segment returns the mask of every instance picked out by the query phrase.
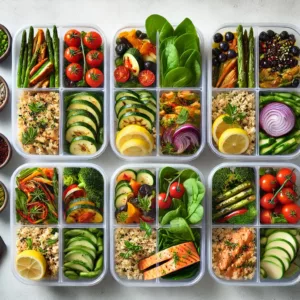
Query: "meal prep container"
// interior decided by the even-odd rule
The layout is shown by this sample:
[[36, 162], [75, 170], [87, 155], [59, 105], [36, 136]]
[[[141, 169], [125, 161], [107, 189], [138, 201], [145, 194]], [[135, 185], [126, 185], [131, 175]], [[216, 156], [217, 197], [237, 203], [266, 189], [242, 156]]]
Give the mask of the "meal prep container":
[[[94, 159], [103, 153], [108, 143], [107, 137], [108, 125], [108, 98], [107, 94], [108, 80], [108, 71], [107, 67], [108, 63], [108, 47], [105, 35], [101, 29], [95, 25], [87, 25], [83, 24], [73, 25], [69, 25], [57, 26], [58, 36], [60, 40], [59, 43], [60, 50], [59, 57], [59, 66], [60, 88], [44, 88], [40, 89], [28, 88], [17, 88], [17, 72], [19, 55], [21, 43], [21, 39], [23, 30], [29, 30], [30, 25], [20, 28], [15, 35], [13, 42], [13, 56], [12, 63], [13, 77], [14, 79], [12, 87], [12, 130], [13, 134], [12, 141], [14, 147], [19, 154], [24, 157], [30, 159], [59, 160], [65, 160], [69, 161], [74, 159], [83, 160]], [[60, 97], [59, 102], [60, 117], [59, 120], [59, 151], [58, 155], [47, 155], [29, 154], [24, 151], [18, 138], [18, 109], [19, 97], [23, 91], [38, 92], [58, 92]], [[64, 151], [65, 139], [65, 129], [66, 113], [64, 107], [64, 97], [66, 92], [100, 92], [103, 96], [103, 134], [103, 143], [96, 153], [89, 155], [73, 155]], [[93, 30], [99, 32], [103, 41], [103, 48], [104, 60], [103, 65], [104, 83], [103, 87], [97, 88], [85, 87], [81, 88], [73, 87], [66, 87], [64, 83], [64, 72], [65, 68], [64, 59], [64, 34], [71, 29], [76, 29], [80, 31], [89, 31]], [[54, 24], [45, 24], [41, 25], [32, 25], [34, 29], [34, 34], [36, 34], [37, 29], [42, 28], [40, 29], [52, 28]]]
[[[280, 229], [289, 228], [300, 228], [300, 223], [294, 224], [260, 224], [260, 197], [261, 199], [259, 184], [260, 177], [259, 173], [259, 169], [264, 167], [281, 168], [288, 168], [293, 169], [297, 177], [296, 185], [300, 185], [300, 169], [297, 165], [289, 163], [276, 163], [278, 162], [270, 163], [261, 162], [257, 163], [222, 163], [214, 168], [209, 175], [208, 180], [208, 228], [209, 226], [207, 239], [208, 245], [207, 251], [208, 265], [208, 269], [211, 276], [216, 282], [227, 285], [246, 286], [285, 286], [294, 285], [300, 281], [300, 272], [289, 278], [283, 278], [279, 280], [273, 280], [269, 278], [261, 279], [260, 276], [260, 230], [264, 228]], [[222, 168], [233, 168], [236, 167], [252, 167], [255, 171], [256, 202], [257, 216], [253, 224], [218, 224], [212, 223], [212, 180], [216, 171]], [[253, 280], [228, 280], [217, 277], [213, 270], [212, 263], [212, 229], [217, 228], [242, 228], [240, 227], [254, 228], [256, 232], [256, 257], [257, 257], [255, 274]]]
[[[86, 163], [83, 164], [79, 163], [56, 163], [54, 168], [57, 168], [59, 185], [58, 202], [58, 224], [40, 225], [24, 225], [17, 223], [16, 216], [16, 194], [15, 190], [16, 184], [16, 178], [20, 171], [27, 168], [36, 167], [53, 167], [53, 164], [41, 163], [29, 163], [23, 165], [16, 169], [11, 178], [10, 216], [11, 238], [12, 251], [11, 258], [11, 265], [14, 276], [22, 283], [37, 286], [91, 286], [101, 282], [107, 273], [108, 265], [108, 222], [107, 203], [108, 187], [107, 178], [102, 168], [94, 164]], [[103, 223], [78, 224], [80, 223], [72, 224], [67, 224], [64, 219], [63, 202], [62, 198], [63, 192], [63, 169], [66, 167], [70, 167], [81, 168], [86, 167], [95, 169], [101, 173], [103, 177], [104, 194]], [[16, 247], [16, 242], [17, 238], [16, 233], [18, 229], [23, 227], [57, 228], [59, 233], [59, 265], [58, 280], [44, 279], [39, 281], [27, 280], [20, 276], [16, 270], [15, 266], [15, 262], [17, 254]], [[98, 277], [89, 279], [71, 280], [64, 276], [63, 271], [64, 249], [64, 240], [63, 229], [73, 229], [75, 228], [81, 229], [88, 228], [98, 228], [103, 230], [103, 255], [104, 255], [102, 272]]]
[[[299, 48], [300, 42], [300, 33], [298, 28], [290, 24], [259, 23], [243, 24], [242, 22], [243, 28], [249, 30], [251, 26], [253, 27], [255, 42], [255, 88], [216, 88], [212, 87], [212, 55], [211, 46], [213, 42], [213, 39], [210, 40], [208, 58], [208, 89], [207, 93], [208, 97], [207, 106], [207, 133], [208, 143], [212, 151], [221, 158], [236, 160], [249, 160], [253, 159], [266, 160], [276, 160], [280, 159], [287, 160], [296, 158], [300, 153], [300, 146], [293, 154], [283, 155], [260, 155], [259, 152], [259, 97], [261, 92], [287, 92], [300, 93], [300, 86], [297, 88], [259, 88], [259, 35], [262, 31], [266, 31], [270, 29], [278, 33], [284, 30], [288, 31], [289, 34], [294, 34], [296, 39], [296, 44]], [[256, 144], [254, 154], [250, 155], [240, 154], [242, 155], [232, 155], [221, 153], [214, 144], [212, 136], [212, 98], [216, 96], [219, 93], [231, 91], [245, 91], [254, 93], [255, 98], [256, 122]], [[226, 24], [216, 30], [215, 33], [217, 32], [224, 33], [228, 31], [234, 32], [239, 24], [238, 22], [233, 24]]]
[[[117, 87], [115, 83], [114, 73], [115, 67], [115, 58], [117, 57], [115, 51], [116, 39], [121, 32], [131, 30], [134, 28], [145, 32], [145, 27], [139, 26], [130, 26], [119, 29], [112, 41], [110, 63], [111, 63], [110, 68], [111, 101], [110, 110], [110, 142], [113, 150], [117, 156], [125, 160], [133, 162], [139, 161], [140, 162], [150, 161], [159, 162], [172, 162], [178, 159], [179, 162], [187, 162], [196, 159], [201, 154], [204, 149], [206, 140], [206, 78], [205, 74], [206, 68], [205, 62], [206, 63], [204, 51], [204, 40], [201, 32], [197, 29], [200, 42], [200, 48], [202, 56], [202, 70], [200, 82], [200, 85], [195, 87], [169, 88], [164, 88], [160, 87], [160, 69], [159, 46], [159, 33], [157, 33], [156, 52], [157, 58], [156, 83], [156, 87], [147, 87], [131, 88]], [[125, 90], [130, 90], [137, 91], [145, 90], [151, 92], [156, 98], [157, 103], [156, 118], [156, 149], [153, 150], [151, 155], [145, 156], [126, 156], [121, 154], [116, 147], [117, 118], [116, 117], [114, 108], [115, 96], [117, 93]], [[160, 152], [160, 138], [159, 134], [160, 124], [159, 103], [160, 97], [163, 92], [174, 91], [182, 91], [187, 90], [199, 93], [200, 97], [201, 111], [201, 120], [199, 126], [201, 137], [199, 149], [195, 153], [190, 155], [165, 155]]]
[[[110, 260], [110, 269], [111, 273], [117, 282], [128, 287], [169, 287], [190, 286], [195, 284], [201, 280], [205, 271], [205, 264], [206, 250], [205, 246], [206, 236], [205, 219], [206, 211], [206, 196], [203, 197], [202, 204], [205, 212], [201, 222], [195, 225], [188, 225], [192, 228], [199, 229], [201, 234], [200, 249], [200, 269], [198, 274], [192, 278], [181, 280], [170, 280], [159, 278], [150, 281], [138, 280], [129, 280], [126, 278], [119, 277], [115, 270], [115, 240], [114, 233], [117, 228], [139, 228], [139, 224], [118, 224], [115, 219], [115, 193], [116, 179], [119, 173], [127, 169], [137, 170], [142, 169], [149, 169], [155, 174], [156, 182], [156, 215], [155, 222], [150, 226], [154, 229], [167, 228], [171, 225], [165, 225], [163, 226], [159, 224], [159, 209], [158, 205], [159, 185], [159, 172], [161, 168], [168, 166], [179, 170], [186, 169], [190, 169], [198, 173], [200, 179], [204, 185], [206, 185], [203, 174], [199, 170], [192, 166], [185, 164], [170, 164], [166, 165], [162, 164], [129, 164], [123, 166], [116, 170], [111, 179], [110, 188], [110, 245], [111, 249]], [[158, 251], [158, 246], [159, 238], [157, 233], [157, 253]]]

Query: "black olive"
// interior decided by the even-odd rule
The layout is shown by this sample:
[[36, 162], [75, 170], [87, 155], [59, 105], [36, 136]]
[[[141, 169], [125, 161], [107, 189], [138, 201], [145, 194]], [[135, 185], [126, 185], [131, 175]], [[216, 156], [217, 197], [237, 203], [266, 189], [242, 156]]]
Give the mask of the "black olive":
[[264, 42], [269, 40], [269, 37], [267, 33], [263, 31], [264, 32], [261, 32], [259, 36], [259, 40]]
[[156, 63], [155, 63], [151, 61], [145, 61], [144, 64], [144, 69], [152, 71], [155, 75], [156, 73]]
[[139, 38], [142, 39], [142, 40], [147, 38], [147, 34], [146, 33], [142, 33]]
[[216, 43], [220, 43], [223, 39], [223, 35], [220, 33], [216, 33], [213, 38], [214, 42]]
[[275, 36], [275, 32], [273, 30], [269, 30], [268, 29], [267, 34], [270, 38], [273, 38]]
[[283, 40], [290, 38], [289, 37], [289, 35], [287, 31], [282, 31], [280, 34], [280, 38]]
[[299, 47], [295, 46], [292, 46], [290, 49], [290, 53], [291, 53], [295, 56], [299, 56], [300, 52], [300, 51]]
[[224, 41], [220, 43], [219, 46], [221, 50], [225, 52], [228, 51], [229, 47], [229, 44], [225, 41]]
[[212, 60], [212, 65], [214, 66], [218, 66], [219, 65], [219, 61], [218, 58], [214, 57]]
[[136, 30], [136, 37], [139, 38], [140, 38], [140, 36], [142, 33], [142, 31], [138, 30]]
[[260, 61], [260, 64], [262, 68], [269, 68], [271, 65], [271, 63], [267, 60], [264, 59]]
[[299, 79], [295, 78], [296, 79], [293, 79], [292, 83], [292, 87], [298, 87], [299, 85]]
[[221, 55], [221, 52], [219, 48], [213, 48], [212, 51], [212, 55], [217, 57], [217, 55], [218, 57], [220, 53]]
[[231, 32], [226, 32], [225, 36], [225, 40], [229, 42], [233, 40], [234, 38], [234, 34]]
[[289, 40], [290, 40], [295, 43], [296, 39], [294, 35], [292, 34], [289, 35]]
[[234, 58], [238, 55], [237, 54], [234, 50], [230, 49], [229, 51], [228, 49], [227, 55], [229, 59]]
[[218, 58], [220, 62], [225, 62], [227, 59], [227, 54], [223, 53], [221, 53]]
[[294, 67], [298, 65], [298, 60], [294, 59], [292, 59], [291, 63], [291, 67]]
[[140, 188], [139, 189], [139, 194], [143, 197], [147, 195], [150, 196], [148, 195], [152, 195], [153, 187], [149, 185], [145, 184], [142, 184]]
[[121, 56], [125, 54], [125, 53], [128, 49], [127, 45], [123, 43], [119, 44], [115, 47], [116, 54], [119, 56]]
[[122, 43], [127, 45], [128, 49], [133, 47], [131, 43], [124, 37], [123, 37], [118, 40], [120, 40], [119, 44], [121, 44]]

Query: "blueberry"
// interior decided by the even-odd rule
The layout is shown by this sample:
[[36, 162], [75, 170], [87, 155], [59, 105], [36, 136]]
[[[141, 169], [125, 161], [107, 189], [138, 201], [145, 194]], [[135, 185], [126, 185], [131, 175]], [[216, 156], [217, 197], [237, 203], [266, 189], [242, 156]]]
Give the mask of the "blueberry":
[[118, 56], [122, 56], [128, 49], [127, 45], [124, 43], [120, 43], [122, 44], [118, 44], [115, 48], [116, 53]]
[[280, 34], [280, 38], [283, 40], [290, 38], [289, 37], [289, 35], [287, 31], [282, 31]]
[[213, 39], [215, 43], [219, 43], [222, 42], [223, 38], [223, 35], [219, 33], [216, 33], [213, 38]]
[[268, 29], [267, 34], [270, 38], [273, 38], [275, 36], [275, 32], [273, 30], [269, 30]]
[[228, 51], [229, 47], [229, 45], [226, 41], [222, 41], [219, 45], [220, 49], [225, 52]]
[[229, 42], [233, 40], [234, 38], [234, 34], [231, 32], [226, 32], [225, 36], [225, 40]]
[[221, 52], [219, 48], [213, 48], [212, 51], [212, 55], [217, 57], [217, 55], [218, 57], [220, 53], [221, 55]]
[[269, 40], [269, 37], [267, 33], [263, 31], [264, 32], [261, 32], [259, 36], [259, 40], [265, 42]]
[[220, 62], [225, 62], [227, 59], [227, 55], [225, 53], [221, 53], [218, 58]]
[[293, 86], [291, 87], [298, 87], [299, 85], [299, 79], [295, 78], [295, 80], [294, 78], [291, 85]]
[[295, 46], [292, 46], [290, 49], [290, 53], [294, 55], [295, 56], [299, 56], [300, 52], [300, 51], [299, 47]]
[[214, 57], [212, 60], [212, 65], [214, 66], [218, 66], [219, 65], [219, 61], [218, 58]]
[[227, 54], [229, 59], [234, 58], [238, 55], [237, 54], [234, 50], [230, 49], [231, 50], [228, 50]]

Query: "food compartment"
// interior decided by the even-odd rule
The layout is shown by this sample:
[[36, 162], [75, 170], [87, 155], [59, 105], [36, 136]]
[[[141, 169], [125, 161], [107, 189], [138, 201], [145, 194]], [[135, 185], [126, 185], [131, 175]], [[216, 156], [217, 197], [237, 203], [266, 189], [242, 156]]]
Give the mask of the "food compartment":
[[[125, 168], [123, 167], [116, 171], [112, 178], [111, 192], [112, 196], [119, 192], [123, 201], [125, 192], [129, 195], [134, 192], [136, 183], [132, 178], [137, 178], [137, 182], [142, 179], [155, 185], [152, 187], [144, 183], [140, 187], [137, 201], [131, 198], [127, 202], [124, 209], [117, 209], [111, 200], [111, 246], [114, 250], [111, 259], [111, 271], [114, 277], [119, 283], [129, 286], [180, 286], [191, 285], [197, 282], [202, 278], [204, 270], [204, 261], [200, 258], [205, 257], [204, 236], [203, 211], [205, 189], [202, 174], [196, 169], [187, 165], [174, 165], [164, 167], [160, 165], [145, 165], [141, 166], [130, 165]], [[172, 176], [173, 182], [170, 181], [170, 185], [177, 179], [183, 182], [191, 193], [186, 204], [183, 199], [172, 199], [176, 207], [162, 208], [165, 203], [163, 197], [165, 193], [160, 188], [161, 181], [165, 186], [164, 179], [168, 174]], [[144, 192], [146, 188], [153, 191], [159, 196], [153, 198], [155, 201], [154, 212], [151, 208], [150, 214], [140, 207], [139, 202], [144, 203], [140, 192]], [[136, 202], [136, 206], [142, 210], [142, 214], [136, 222], [126, 222], [128, 215], [132, 211], [130, 202]], [[189, 189], [193, 184], [197, 186], [197, 195], [192, 195], [193, 191]], [[120, 216], [116, 222], [116, 212], [119, 216], [126, 215], [125, 222]], [[153, 171], [156, 178], [155, 182], [149, 171]], [[170, 268], [176, 270], [176, 272], [170, 272]], [[164, 219], [163, 225], [160, 219]]]

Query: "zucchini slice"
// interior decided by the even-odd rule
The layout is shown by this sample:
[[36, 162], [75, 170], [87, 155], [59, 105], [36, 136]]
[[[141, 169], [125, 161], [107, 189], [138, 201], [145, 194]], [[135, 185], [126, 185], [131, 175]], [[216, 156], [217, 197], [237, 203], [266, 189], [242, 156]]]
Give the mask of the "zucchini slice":
[[65, 232], [65, 236], [70, 237], [82, 236], [85, 237], [90, 240], [95, 244], [97, 244], [97, 239], [94, 234], [93, 234], [87, 230], [83, 229], [72, 229]]
[[96, 98], [92, 96], [87, 93], [79, 93], [79, 94], [75, 96], [75, 97], [71, 99], [74, 100], [82, 100], [87, 101], [91, 103], [97, 107], [100, 112], [102, 112], [102, 107], [100, 101]]
[[97, 245], [93, 243], [90, 239], [89, 239], [85, 237], [80, 236], [72, 238], [68, 241], [67, 246], [68, 248], [72, 247], [81, 246], [87, 247], [93, 250], [94, 251], [96, 251]]
[[88, 265], [87, 265], [81, 261], [72, 261], [70, 262], [66, 262], [64, 265], [65, 268], [68, 268], [76, 271], [80, 271], [87, 272], [91, 271], [91, 270]]
[[93, 127], [94, 130], [97, 131], [97, 121], [93, 114], [92, 114], [85, 110], [73, 110], [68, 113], [67, 118], [66, 127], [68, 127], [72, 124], [78, 122], [84, 122], [88, 124]]
[[143, 61], [140, 53], [138, 49], [134, 48], [129, 48], [123, 56], [123, 58], [124, 66], [129, 69], [134, 76], [138, 76], [142, 67], [143, 67]]
[[115, 104], [115, 111], [116, 115], [118, 115], [121, 108], [122, 107], [125, 105], [130, 104], [139, 104], [143, 105], [143, 102], [138, 99], [133, 97], [129, 97], [125, 96], [117, 100]]
[[127, 97], [131, 97], [135, 98], [139, 100], [139, 94], [130, 90], [125, 90], [127, 91], [118, 92], [115, 97], [116, 102], [117, 101], [121, 98], [127, 96]]
[[137, 125], [141, 126], [145, 128], [150, 132], [152, 132], [153, 124], [149, 117], [147, 115], [140, 113], [130, 112], [126, 112], [119, 120], [118, 126], [120, 130], [121, 129], [122, 129], [128, 125]]
[[125, 113], [130, 112], [135, 112], [142, 113], [148, 116], [152, 122], [154, 122], [156, 118], [156, 116], [152, 109], [148, 108], [147, 107], [146, 105], [134, 104], [128, 104], [123, 106], [122, 106], [118, 114], [118, 118], [122, 117]]
[[85, 136], [95, 139], [93, 140], [97, 140], [97, 134], [93, 127], [86, 123], [82, 122], [78, 122], [72, 124], [67, 128], [65, 137], [67, 142], [71, 143], [70, 142], [76, 137]]
[[64, 260], [65, 262], [80, 261], [84, 263], [86, 265], [92, 270], [93, 270], [94, 264], [94, 260], [92, 256], [87, 251], [80, 249], [82, 250], [74, 250], [69, 252], [64, 256]]
[[129, 186], [130, 188], [129, 182], [126, 180], [122, 180], [118, 182], [116, 186], [115, 191], [119, 189], [120, 187], [125, 186]]
[[135, 171], [131, 169], [128, 169], [123, 171], [118, 175], [116, 181], [117, 179], [118, 184], [122, 182], [120, 181], [125, 181], [129, 182], [131, 179], [136, 180], [136, 173]]
[[66, 223], [101, 223], [103, 222], [103, 218], [101, 214], [94, 206], [86, 205], [79, 205], [68, 209], [68, 210], [66, 214]]
[[116, 197], [115, 200], [115, 206], [117, 209], [125, 205], [126, 205], [126, 204], [128, 200], [128, 195], [126, 192], [125, 194], [121, 194]]
[[97, 145], [95, 140], [89, 137], [85, 136], [79, 136], [81, 137], [76, 137], [71, 141], [69, 149], [70, 153], [76, 155], [89, 155], [93, 154], [97, 152]]
[[116, 197], [122, 194], [131, 194], [133, 192], [131, 187], [129, 186], [122, 186], [118, 188], [116, 192]]
[[141, 184], [146, 184], [151, 186], [155, 185], [155, 178], [154, 174], [151, 171], [143, 169], [141, 170], [139, 170], [137, 174], [137, 181]]
[[69, 209], [75, 206], [80, 205], [88, 205], [95, 206], [95, 203], [87, 198], [81, 197], [83, 198], [79, 198], [71, 200], [68, 205], [68, 209]]

